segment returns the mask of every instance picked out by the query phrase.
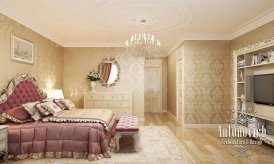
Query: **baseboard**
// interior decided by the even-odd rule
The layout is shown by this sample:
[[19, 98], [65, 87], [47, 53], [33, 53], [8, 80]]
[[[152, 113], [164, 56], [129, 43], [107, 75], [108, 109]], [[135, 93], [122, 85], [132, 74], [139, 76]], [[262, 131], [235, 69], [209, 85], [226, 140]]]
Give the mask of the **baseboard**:
[[177, 121], [177, 120], [176, 116], [171, 113], [168, 111], [166, 112], [168, 115], [173, 121]]
[[183, 127], [186, 128], [218, 128], [219, 126], [220, 125], [225, 126], [229, 126], [229, 124], [184, 124]]

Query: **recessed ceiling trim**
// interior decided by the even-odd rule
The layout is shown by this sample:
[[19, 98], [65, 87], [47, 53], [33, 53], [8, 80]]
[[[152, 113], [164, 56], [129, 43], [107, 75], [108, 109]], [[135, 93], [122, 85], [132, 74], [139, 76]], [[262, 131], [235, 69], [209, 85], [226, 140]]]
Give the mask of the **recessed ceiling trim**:
[[39, 29], [31, 22], [30, 21], [23, 18], [17, 14], [13, 11], [9, 11], [11, 10], [7, 8], [0, 4], [0, 14], [1, 12], [4, 16], [5, 15], [15, 21], [19, 23], [36, 32], [39, 34], [61, 46], [63, 46], [63, 45], [62, 41], [61, 41], [47, 32], [41, 29]]

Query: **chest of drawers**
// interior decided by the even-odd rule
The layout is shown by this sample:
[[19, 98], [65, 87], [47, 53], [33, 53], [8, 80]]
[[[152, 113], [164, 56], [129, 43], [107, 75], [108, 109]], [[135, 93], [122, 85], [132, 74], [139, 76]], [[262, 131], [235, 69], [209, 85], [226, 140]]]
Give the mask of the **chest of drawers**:
[[8, 126], [6, 125], [0, 125], [0, 154], [1, 158], [5, 161], [8, 153], [7, 150], [8, 150], [7, 145], [8, 141], [7, 143], [7, 130]]
[[84, 95], [84, 108], [89, 109], [111, 109], [115, 114], [118, 119], [122, 116], [131, 116], [132, 114], [132, 93], [130, 92], [85, 92]]

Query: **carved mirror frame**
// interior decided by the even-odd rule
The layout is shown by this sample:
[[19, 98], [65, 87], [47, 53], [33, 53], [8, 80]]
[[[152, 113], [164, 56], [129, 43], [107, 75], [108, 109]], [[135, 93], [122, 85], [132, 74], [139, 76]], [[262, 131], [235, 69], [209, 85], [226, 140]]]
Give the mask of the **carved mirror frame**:
[[109, 84], [106, 83], [102, 80], [103, 79], [99, 80], [100, 85], [106, 87], [108, 87], [115, 86], [118, 82], [120, 78], [120, 66], [116, 59], [114, 58], [105, 58], [105, 60], [104, 58], [98, 66], [98, 72], [101, 77], [102, 66], [106, 63], [112, 63], [116, 65], [117, 69], [117, 75], [116, 79], [113, 83]]

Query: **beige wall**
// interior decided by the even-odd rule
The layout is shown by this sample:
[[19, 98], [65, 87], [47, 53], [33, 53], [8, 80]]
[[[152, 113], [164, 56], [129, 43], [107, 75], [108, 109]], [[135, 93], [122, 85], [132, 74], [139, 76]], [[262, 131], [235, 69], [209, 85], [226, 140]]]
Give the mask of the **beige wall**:
[[248, 46], [254, 43], [256, 43], [263, 40], [272, 38], [274, 35], [274, 21], [271, 21], [271, 22], [264, 25], [243, 35], [239, 37], [232, 40], [231, 43], [231, 49], [232, 51], [243, 47]]
[[[54, 88], [62, 88], [63, 80], [63, 48], [60, 46], [31, 30], [20, 24], [1, 14], [0, 15], [0, 68], [0, 90], [3, 90], [6, 86], [9, 80], [10, 80], [17, 75], [23, 73], [30, 73], [35, 76], [37, 80], [40, 87], [44, 89], [48, 86], [52, 86]], [[11, 44], [11, 34], [13, 34], [29, 41], [34, 44], [34, 64], [26, 64], [11, 60], [10, 54]]]
[[172, 114], [176, 115], [176, 61], [183, 55], [183, 64], [184, 78], [183, 82], [184, 102], [184, 123], [189, 124], [200, 124], [221, 123], [225, 122], [225, 114], [227, 110], [230, 110], [231, 106], [231, 65], [230, 46], [229, 41], [184, 41], [172, 54], [168, 56], [168, 109]]
[[176, 53], [171, 53], [167, 58], [167, 110], [172, 114], [175, 116], [176, 116]]
[[63, 88], [65, 96], [70, 99], [79, 107], [83, 107], [83, 91], [90, 91], [91, 89], [89, 82], [86, 78], [87, 74], [93, 69], [97, 71], [97, 67], [101, 60], [105, 58], [115, 58], [120, 65], [121, 70], [120, 79], [116, 86], [111, 87], [107, 88], [103, 87], [98, 84], [96, 88], [97, 91], [105, 91], [109, 92], [116, 91], [114, 92], [123, 91], [132, 91], [133, 95], [133, 114], [140, 117], [144, 117], [144, 58], [139, 58], [128, 55], [124, 48], [65, 48], [64, 55], [64, 86]]
[[166, 112], [167, 110], [167, 58], [165, 58], [167, 57], [163, 58], [162, 69], [162, 108], [163, 112]]

